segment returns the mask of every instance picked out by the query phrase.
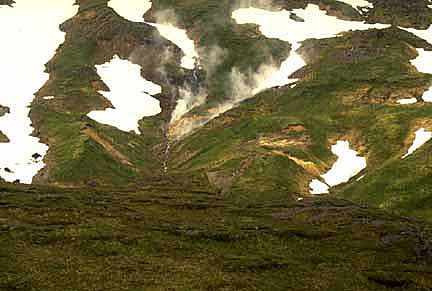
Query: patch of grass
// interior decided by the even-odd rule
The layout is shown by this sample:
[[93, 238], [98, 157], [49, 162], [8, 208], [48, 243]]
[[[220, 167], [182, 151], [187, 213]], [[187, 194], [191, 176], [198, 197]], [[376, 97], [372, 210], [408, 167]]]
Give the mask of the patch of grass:
[[[220, 289], [225, 290], [311, 290], [318, 288], [341, 290], [348, 288], [359, 290], [386, 290], [386, 284], [398, 283], [403, 279], [408, 289], [427, 290], [432, 283], [428, 275], [430, 255], [420, 255], [413, 251], [424, 249], [427, 244], [424, 240], [430, 238], [430, 226], [412, 222], [375, 209], [360, 208], [348, 202], [331, 199], [306, 200], [302, 203], [279, 202], [269, 203], [256, 202], [245, 207], [236, 206], [213, 195], [188, 192], [181, 189], [166, 190], [154, 187], [150, 190], [95, 189], [92, 193], [81, 189], [69, 190], [15, 186], [6, 186], [0, 190], [0, 202], [2, 206], [0, 225], [0, 260], [6, 260], [0, 273], [0, 289], [35, 290], [107, 290], [192, 290]], [[203, 274], [198, 281], [196, 273]]]
[[380, 23], [389, 23], [397, 26], [412, 27], [420, 29], [427, 29], [431, 23], [432, 25], [432, 14], [431, 9], [428, 8], [427, 2], [420, 0], [411, 1], [409, 4], [400, 0], [374, 0], [370, 2], [375, 6], [366, 13], [366, 18], [368, 22], [373, 23], [379, 22]]

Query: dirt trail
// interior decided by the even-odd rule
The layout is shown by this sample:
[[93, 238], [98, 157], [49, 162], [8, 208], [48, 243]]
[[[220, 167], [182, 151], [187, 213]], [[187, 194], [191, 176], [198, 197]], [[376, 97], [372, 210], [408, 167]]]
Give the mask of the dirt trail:
[[134, 165], [129, 161], [127, 157], [114, 148], [111, 143], [110, 143], [98, 135], [99, 134], [92, 129], [87, 127], [81, 130], [81, 132], [85, 134], [93, 140], [99, 144], [112, 156], [123, 164], [130, 166]]

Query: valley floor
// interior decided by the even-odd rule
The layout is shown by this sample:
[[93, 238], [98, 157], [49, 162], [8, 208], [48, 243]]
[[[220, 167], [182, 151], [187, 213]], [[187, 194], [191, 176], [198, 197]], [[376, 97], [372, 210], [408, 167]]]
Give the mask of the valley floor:
[[200, 191], [159, 188], [132, 190], [67, 190], [7, 185], [0, 189], [0, 290], [310, 290], [432, 290], [432, 255], [431, 226], [406, 218], [396, 217], [382, 211], [331, 198], [309, 199], [290, 204], [282, 201], [242, 205], [227, 203], [223, 197]]

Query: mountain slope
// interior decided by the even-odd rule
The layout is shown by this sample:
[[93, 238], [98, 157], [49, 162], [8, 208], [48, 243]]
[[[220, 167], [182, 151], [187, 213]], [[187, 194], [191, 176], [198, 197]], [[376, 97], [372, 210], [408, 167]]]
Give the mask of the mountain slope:
[[[432, 132], [432, 103], [421, 97], [432, 87], [432, 75], [420, 71], [414, 64], [421, 54], [432, 52], [428, 28], [432, 23], [432, 2], [424, 0], [381, 0], [359, 1], [311, 0], [240, 1], [216, 0], [154, 0], [141, 22], [132, 21], [110, 6], [109, 0], [77, 0], [78, 13], [59, 27], [65, 34], [65, 40], [45, 67], [50, 79], [35, 94], [30, 113], [34, 136], [50, 147], [43, 159], [46, 165], [33, 179], [33, 185], [16, 185], [0, 180], [0, 290], [432, 290], [432, 228], [431, 139], [405, 158], [419, 128]], [[161, 93], [151, 95], [160, 102], [161, 114], [139, 119], [139, 132], [127, 132], [91, 119], [88, 112], [115, 108], [105, 93], [111, 89], [96, 69], [116, 57], [140, 66], [142, 78], [161, 86]], [[242, 25], [231, 14], [238, 9], [250, 7], [303, 24], [315, 23], [301, 13], [313, 11], [317, 17], [353, 23], [389, 24], [373, 28], [306, 38], [296, 43], [270, 33], [252, 17]], [[329, 194], [311, 195], [311, 181], [327, 182], [323, 176], [337, 164], [338, 157], [332, 147], [340, 141], [349, 142], [349, 149], [367, 162], [367, 167], [352, 175], [348, 181], [329, 186]], [[153, 23], [183, 30], [194, 43], [198, 55], [192, 70], [182, 66], [183, 50], [160, 33]], [[305, 64], [294, 69], [283, 85], [266, 87], [260, 85], [294, 55], [298, 55]], [[422, 30], [424, 39], [413, 33], [409, 28]], [[0, 118], [8, 113], [8, 108], [0, 105]], [[180, 104], [187, 104], [181, 114], [175, 115]], [[0, 0], [0, 5], [12, 5], [14, 1]], [[0, 133], [0, 142], [8, 142], [8, 137]], [[348, 3], [370, 3], [363, 8]], [[123, 76], [119, 76], [126, 87], [130, 82]], [[0, 161], [0, 171], [10, 171]], [[348, 164], [344, 171], [350, 172], [355, 165]], [[324, 22], [316, 30], [328, 28]]]
[[[428, 118], [431, 114], [431, 105], [421, 102], [410, 107], [400, 106], [397, 102], [400, 98], [419, 97], [431, 84], [430, 76], [416, 72], [408, 61], [416, 56], [414, 47], [422, 46], [430, 48], [429, 44], [401, 30], [392, 28], [381, 31], [352, 32], [336, 39], [312, 40], [304, 43], [301, 50], [309, 64], [296, 74], [302, 79], [294, 89], [288, 88], [273, 89], [263, 92], [254, 99], [246, 101], [234, 110], [219, 117], [194, 134], [173, 147], [169, 164], [174, 172], [215, 172], [222, 176], [231, 177], [232, 190], [257, 194], [262, 189], [263, 200], [268, 193], [285, 188], [284, 198], [308, 194], [308, 185], [313, 176], [323, 174], [335, 160], [329, 148], [335, 140], [348, 139], [355, 149], [360, 149], [360, 154], [367, 157], [368, 165], [365, 174], [390, 160], [400, 159], [408, 147], [406, 140], [421, 123], [428, 124]], [[420, 164], [428, 164], [428, 158], [411, 165], [409, 175], [416, 172]], [[366, 193], [358, 193], [356, 197], [373, 196], [378, 189], [371, 189]], [[352, 47], [359, 47], [357, 56], [351, 53]], [[427, 177], [427, 173], [423, 173], [415, 178]], [[383, 184], [389, 182], [383, 178]]]

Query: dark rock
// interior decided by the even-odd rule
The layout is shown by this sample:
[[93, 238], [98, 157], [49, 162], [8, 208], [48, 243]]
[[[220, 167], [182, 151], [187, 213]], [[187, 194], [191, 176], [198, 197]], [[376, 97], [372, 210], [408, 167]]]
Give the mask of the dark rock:
[[3, 5], [7, 5], [11, 7], [12, 7], [13, 4], [15, 4], [15, 1], [11, 0], [0, 0], [0, 6]]
[[92, 188], [97, 187], [97, 182], [95, 181], [90, 181], [86, 184], [90, 187], [94, 187]]
[[0, 117], [9, 113], [10, 113], [10, 109], [8, 107], [2, 106], [0, 104]]
[[43, 156], [38, 153], [34, 153], [32, 156], [33, 159], [36, 160], [42, 157]]
[[376, 283], [387, 287], [390, 288], [402, 287], [407, 285], [412, 282], [403, 278], [400, 278], [391, 273], [375, 273], [377, 274], [372, 274], [368, 276], [368, 279]]
[[297, 22], [304, 22], [304, 19], [300, 17], [294, 13], [290, 13], [290, 19], [291, 19]]

